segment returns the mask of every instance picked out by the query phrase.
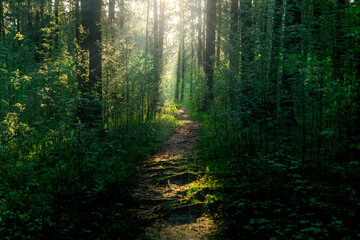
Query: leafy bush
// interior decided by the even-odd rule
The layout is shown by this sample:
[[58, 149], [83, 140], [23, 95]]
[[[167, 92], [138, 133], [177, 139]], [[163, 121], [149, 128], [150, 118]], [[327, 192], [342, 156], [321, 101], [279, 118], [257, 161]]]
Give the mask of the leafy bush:
[[[126, 130], [112, 129], [105, 133], [94, 129], [88, 129], [76, 124], [71, 126], [62, 125], [56, 131], [51, 129], [38, 131], [35, 127], [25, 134], [2, 142], [2, 152], [3, 160], [0, 166], [0, 232], [1, 239], [135, 239], [139, 232], [139, 225], [130, 210], [135, 207], [130, 196], [137, 164], [141, 161], [156, 148], [155, 142], [159, 140], [160, 127], [152, 128], [161, 124], [150, 124], [141, 126], [131, 125]], [[170, 122], [162, 120], [162, 124], [175, 123], [172, 118]]]

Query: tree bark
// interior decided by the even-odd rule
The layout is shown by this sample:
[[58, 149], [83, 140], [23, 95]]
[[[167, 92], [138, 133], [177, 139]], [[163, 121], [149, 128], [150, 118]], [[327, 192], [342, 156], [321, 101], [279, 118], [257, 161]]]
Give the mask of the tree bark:
[[205, 111], [209, 109], [210, 105], [214, 98], [213, 91], [213, 78], [214, 68], [215, 46], [215, 32], [216, 10], [216, 0], [208, 0], [206, 8], [206, 46], [205, 79], [206, 91], [204, 99], [203, 109], [201, 110]]
[[102, 100], [102, 82], [101, 78], [102, 70], [102, 62], [101, 39], [101, 28], [100, 24], [101, 20], [101, 0], [81, 0], [81, 19], [82, 25], [87, 33], [87, 36], [82, 44], [82, 48], [89, 54], [88, 73], [89, 71], [88, 80], [84, 79], [80, 82], [83, 92], [88, 99], [91, 100], [91, 104], [87, 109], [83, 109], [82, 119], [84, 123], [85, 122], [92, 124], [94, 120], [100, 120], [102, 113], [102, 107], [98, 100]]
[[79, 0], [76, 0], [75, 3], [75, 19], [76, 17], [75, 24], [75, 35], [77, 44], [80, 44], [80, 27], [81, 17], [80, 8], [80, 4]]
[[272, 47], [271, 52], [270, 69], [269, 76], [270, 80], [269, 84], [270, 89], [271, 115], [276, 118], [277, 114], [277, 98], [279, 82], [279, 78], [280, 56], [280, 45], [282, 26], [283, 4], [283, 0], [275, 0], [275, 7], [273, 15], [274, 20], [273, 23], [273, 30]]
[[191, 57], [190, 82], [189, 97], [191, 102], [193, 99], [193, 84], [194, 70], [195, 52], [194, 46], [195, 36], [195, 26], [194, 22], [195, 18], [195, 12], [194, 14], [195, 5], [191, 5]]
[[181, 58], [181, 85], [180, 96], [180, 100], [183, 101], [184, 99], [185, 81], [185, 31], [184, 26], [185, 22], [184, 15], [185, 7], [184, 0], [182, 0], [181, 3], [181, 14], [180, 18], [181, 28], [181, 44], [182, 46], [181, 51], [182, 49]]
[[5, 38], [4, 33], [4, 22], [3, 18], [4, 20], [3, 4], [3, 0], [0, 0], [0, 40]]
[[177, 65], [176, 78], [175, 95], [175, 101], [179, 101], [180, 84], [181, 80], [180, 82], [181, 76], [181, 43], [179, 42], [178, 56]]
[[233, 111], [234, 107], [234, 93], [237, 76], [239, 65], [239, 51], [238, 42], [239, 34], [238, 30], [239, 20], [238, 10], [239, 4], [238, 0], [232, 0], [231, 3], [231, 7], [230, 12], [231, 16], [230, 31], [229, 35], [230, 43], [229, 55], [230, 65], [230, 83], [229, 81], [230, 101], [231, 108]]
[[[285, 33], [284, 46], [286, 46], [284, 53], [284, 62], [291, 62], [290, 56], [294, 54], [300, 57], [301, 53], [301, 42], [300, 31], [299, 27], [301, 23], [301, 10], [300, 5], [303, 0], [288, 0], [286, 3], [286, 7], [287, 11], [285, 23]], [[280, 106], [282, 110], [283, 118], [288, 121], [289, 126], [295, 124], [294, 111], [294, 95], [292, 91], [293, 86], [299, 74], [298, 68], [291, 67], [284, 67], [283, 72], [281, 84], [282, 90], [280, 102]]]
[[55, 26], [56, 24], [55, 29], [55, 49], [57, 50], [59, 47], [59, 0], [55, 0], [55, 11], [54, 9], [55, 17]]
[[120, 4], [120, 10], [119, 25], [120, 30], [123, 31], [125, 26], [125, 5], [124, 0], [120, 0], [119, 6]]
[[216, 55], [216, 66], [218, 67], [220, 66], [220, 62], [221, 46], [221, 33], [222, 15], [222, 0], [218, 0], [218, 17], [217, 38]]
[[202, 29], [202, 3], [201, 5], [202, 0], [197, 0], [198, 2], [198, 23], [197, 27], [198, 31], [198, 50], [198, 67], [199, 69], [202, 65]]
[[109, 24], [113, 24], [115, 21], [115, 0], [109, 0], [109, 5], [108, 16], [108, 20]]

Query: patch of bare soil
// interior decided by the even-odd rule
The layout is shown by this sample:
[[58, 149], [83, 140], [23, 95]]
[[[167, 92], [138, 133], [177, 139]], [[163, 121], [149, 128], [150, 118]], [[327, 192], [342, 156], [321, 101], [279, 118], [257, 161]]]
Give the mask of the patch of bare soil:
[[[187, 171], [187, 165], [191, 159], [186, 159], [185, 154], [189, 153], [197, 143], [199, 129], [199, 125], [190, 119], [186, 112], [186, 108], [180, 107], [179, 112], [177, 117], [183, 124], [163, 145], [157, 154], [149, 159], [143, 166], [139, 167], [138, 174], [138, 183], [133, 195], [133, 199], [138, 201], [140, 206], [136, 211], [139, 217], [143, 220], [146, 225], [145, 235], [140, 239], [163, 240], [207, 240], [212, 239], [211, 235], [215, 229], [215, 224], [206, 214], [204, 209], [205, 195], [212, 191], [206, 187], [196, 191], [189, 197], [187, 191], [200, 180], [201, 175], [197, 173], [191, 173]], [[197, 202], [191, 203], [195, 197]]]

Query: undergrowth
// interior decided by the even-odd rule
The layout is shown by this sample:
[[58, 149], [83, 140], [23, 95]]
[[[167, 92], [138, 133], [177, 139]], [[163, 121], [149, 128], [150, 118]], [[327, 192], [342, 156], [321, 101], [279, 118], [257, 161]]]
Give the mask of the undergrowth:
[[296, 156], [290, 145], [280, 144], [278, 150], [267, 155], [253, 145], [247, 147], [252, 147], [252, 154], [244, 145], [245, 140], [238, 137], [236, 145], [233, 140], [235, 133], [228, 129], [217, 127], [216, 118], [209, 113], [191, 111], [191, 115], [202, 124], [198, 154], [199, 158], [199, 163], [208, 169], [208, 173], [215, 175], [222, 187], [217, 189], [216, 196], [218, 196], [221, 203], [217, 202], [209, 206], [211, 213], [219, 225], [217, 239], [356, 239], [360, 238], [360, 215], [359, 194], [360, 188], [358, 167], [353, 164], [351, 169], [337, 164], [335, 159], [329, 159], [329, 165], [320, 172], [310, 166], [304, 167]]
[[121, 129], [117, 128], [108, 129], [104, 132], [93, 128], [89, 129], [77, 124], [60, 124], [58, 128], [44, 130], [46, 125], [39, 128], [27, 126], [28, 131], [23, 131], [15, 137], [1, 142], [0, 185], [0, 239], [135, 239], [140, 234], [141, 230], [135, 216], [128, 210], [136, 207], [131, 198], [131, 194], [136, 166], [143, 161], [145, 157], [154, 152], [166, 137], [179, 123], [172, 117], [174, 109], [170, 106], [165, 109], [155, 122], [139, 125], [131, 125]]

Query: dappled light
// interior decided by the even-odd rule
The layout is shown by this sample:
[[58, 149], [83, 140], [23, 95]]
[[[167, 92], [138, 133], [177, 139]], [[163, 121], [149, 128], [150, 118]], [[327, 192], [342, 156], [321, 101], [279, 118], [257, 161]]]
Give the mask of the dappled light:
[[298, 239], [360, 239], [360, 164], [359, 160], [360, 150], [360, 2], [350, 0], [35, 0], [0, 0], [0, 239], [78, 239], [163, 240]]

